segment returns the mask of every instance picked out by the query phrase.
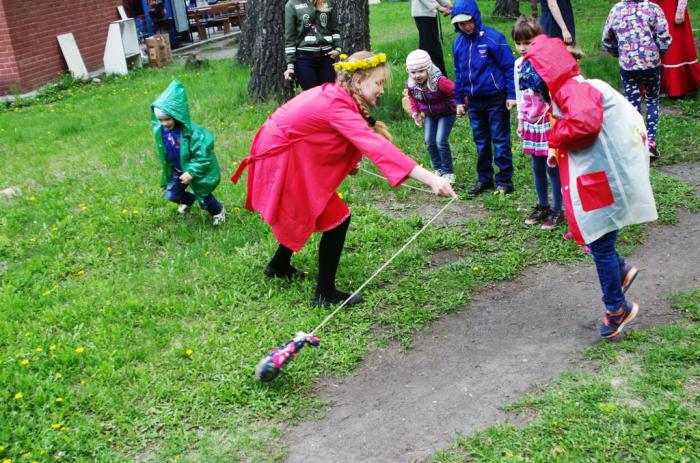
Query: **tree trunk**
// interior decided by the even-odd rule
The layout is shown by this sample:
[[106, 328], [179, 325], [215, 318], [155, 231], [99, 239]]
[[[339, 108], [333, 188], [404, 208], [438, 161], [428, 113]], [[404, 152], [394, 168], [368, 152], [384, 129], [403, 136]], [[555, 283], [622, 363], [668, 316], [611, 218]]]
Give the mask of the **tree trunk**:
[[255, 39], [255, 34], [257, 22], [260, 16], [260, 0], [249, 0], [246, 5], [246, 18], [241, 27], [241, 34], [239, 35], [237, 59], [238, 63], [244, 65], [249, 65], [252, 61], [252, 56], [253, 46]]
[[370, 50], [369, 17], [369, 5], [367, 0], [337, 0], [335, 7], [339, 26], [343, 52], [349, 55], [357, 51], [366, 50]]
[[284, 12], [285, 0], [248, 0], [248, 16], [246, 20], [246, 27], [250, 29], [248, 34], [254, 36], [251, 42], [252, 48], [250, 55], [250, 74], [249, 93], [253, 98], [262, 99], [273, 97], [289, 97], [293, 88], [285, 82], [283, 74], [286, 68], [284, 50]]
[[493, 16], [511, 18], [516, 18], [520, 16], [519, 5], [519, 0], [496, 0], [495, 8], [493, 12]]

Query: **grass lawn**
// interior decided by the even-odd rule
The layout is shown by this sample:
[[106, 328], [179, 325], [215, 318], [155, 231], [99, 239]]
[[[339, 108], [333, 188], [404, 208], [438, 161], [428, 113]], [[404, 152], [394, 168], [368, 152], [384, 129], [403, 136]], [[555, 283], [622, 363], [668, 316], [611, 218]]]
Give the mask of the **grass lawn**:
[[[306, 282], [282, 283], [264, 279], [260, 270], [277, 245], [258, 215], [243, 211], [244, 187], [231, 185], [227, 179], [248, 151], [254, 133], [276, 104], [250, 102], [247, 96], [248, 69], [221, 60], [200, 71], [182, 68], [146, 69], [101, 84], [50, 92], [44, 103], [0, 111], [0, 159], [4, 168], [0, 189], [13, 188], [18, 194], [0, 199], [0, 461], [280, 461], [286, 450], [277, 442], [286, 426], [314, 411], [313, 381], [327, 374], [341, 375], [353, 369], [368, 349], [397, 338], [409, 347], [412, 333], [441, 314], [462, 309], [472, 293], [486, 284], [515, 276], [526, 266], [549, 261], [575, 262], [587, 259], [576, 246], [552, 234], [522, 224], [522, 217], [535, 200], [529, 158], [514, 154], [516, 194], [503, 198], [479, 197], [485, 216], [462, 227], [433, 228], [421, 237], [364, 291], [367, 303], [339, 314], [321, 333], [321, 349], [307, 348], [272, 385], [257, 384], [252, 371], [262, 352], [319, 323], [331, 311], [312, 309], [318, 236], [294, 258], [294, 264], [312, 273]], [[587, 430], [612, 426], [621, 436], [637, 428], [621, 420], [607, 385], [621, 359], [603, 344], [592, 353], [614, 365], [591, 377], [567, 376], [544, 393], [517, 406], [534, 408], [544, 417], [523, 430], [496, 428], [437, 456], [448, 462], [465, 458], [545, 460], [584, 453], [593, 460], [603, 459], [605, 441], [584, 432], [556, 430], [565, 440], [553, 441], [552, 420], [562, 424], [567, 413], [585, 412]], [[229, 210], [229, 222], [216, 230], [203, 210], [181, 218], [159, 192], [159, 166], [150, 129], [149, 105], [175, 76], [188, 88], [192, 119], [214, 132], [223, 179], [216, 193]], [[630, 336], [623, 346], [642, 367], [618, 392], [641, 392], [652, 398], [642, 404], [645, 415], [625, 408], [623, 416], [665, 438], [676, 436], [678, 422], [698, 423], [686, 379], [698, 376], [698, 292], [679, 296], [678, 305], [693, 311], [693, 318], [677, 326]], [[424, 224], [420, 218], [396, 218], [378, 207], [391, 194], [398, 201], [439, 201], [402, 187], [392, 192], [383, 180], [361, 174], [346, 181], [340, 189], [354, 213], [339, 273], [339, 288], [355, 289]], [[385, 3], [371, 7], [372, 44], [393, 59], [394, 77], [376, 116], [388, 122], [399, 147], [428, 166], [421, 132], [400, 109], [404, 57], [418, 42], [408, 3]], [[700, 97], [662, 103], [671, 110], [661, 118], [659, 142], [666, 163], [700, 160]], [[616, 60], [600, 52], [599, 33], [612, 1], [575, 0], [579, 41], [589, 55], [582, 63], [584, 74], [619, 84]], [[654, 171], [652, 177], [662, 223], [673, 223], [677, 208], [698, 209], [700, 202], [690, 185]], [[451, 132], [459, 189], [474, 181], [474, 147], [465, 118]], [[688, 430], [688, 444], [644, 438], [646, 454], [630, 453], [630, 458], [662, 461], [689, 458], [699, 437], [697, 427]], [[463, 258], [448, 266], [428, 268], [432, 251], [454, 249]], [[630, 227], [620, 237], [625, 253], [644, 241], [644, 227]], [[509, 34], [512, 22], [487, 18], [485, 22]], [[700, 0], [689, 0], [694, 24], [700, 24]], [[481, 1], [482, 11], [491, 12], [494, 2]], [[455, 37], [443, 19], [447, 43]], [[560, 454], [555, 448], [580, 453]], [[434, 297], [436, 286], [445, 297]]]

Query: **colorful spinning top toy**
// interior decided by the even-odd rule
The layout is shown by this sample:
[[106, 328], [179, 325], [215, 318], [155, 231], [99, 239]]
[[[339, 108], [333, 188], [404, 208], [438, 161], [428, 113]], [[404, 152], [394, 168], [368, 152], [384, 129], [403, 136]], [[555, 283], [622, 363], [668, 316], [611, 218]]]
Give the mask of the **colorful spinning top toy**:
[[262, 382], [269, 382], [276, 378], [284, 365], [297, 355], [300, 350], [306, 345], [319, 346], [321, 341], [317, 336], [311, 335], [304, 332], [298, 332], [294, 338], [286, 343], [274, 348], [259, 361], [256, 367], [255, 374], [257, 379]]

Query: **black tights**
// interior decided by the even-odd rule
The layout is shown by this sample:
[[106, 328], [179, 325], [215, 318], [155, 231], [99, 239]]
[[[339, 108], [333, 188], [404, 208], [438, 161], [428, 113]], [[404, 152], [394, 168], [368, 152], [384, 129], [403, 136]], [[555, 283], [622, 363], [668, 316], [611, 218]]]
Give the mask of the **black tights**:
[[[336, 227], [323, 233], [320, 241], [318, 254], [319, 260], [318, 280], [317, 284], [316, 295], [324, 296], [328, 296], [336, 291], [335, 282], [338, 265], [343, 248], [350, 221], [350, 216], [346, 220]], [[291, 268], [291, 257], [294, 251], [280, 244], [269, 264], [272, 267], [279, 270], [287, 270]]]

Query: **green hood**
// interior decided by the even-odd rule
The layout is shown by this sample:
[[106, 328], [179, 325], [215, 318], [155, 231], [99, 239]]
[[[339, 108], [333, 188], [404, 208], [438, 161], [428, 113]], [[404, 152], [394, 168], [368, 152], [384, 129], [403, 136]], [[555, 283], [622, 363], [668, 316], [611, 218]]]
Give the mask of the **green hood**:
[[[173, 80], [163, 93], [152, 103], [151, 108], [157, 108], [166, 113], [185, 127], [187, 133], [192, 131], [192, 125], [190, 117], [188, 100], [185, 88], [179, 80]], [[159, 123], [152, 109], [152, 120], [154, 125], [154, 129], [159, 127]]]

